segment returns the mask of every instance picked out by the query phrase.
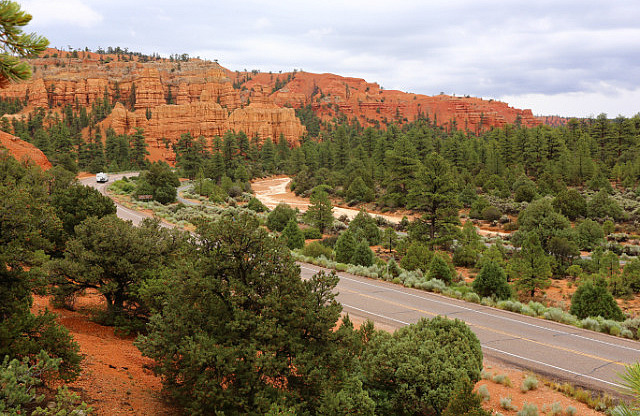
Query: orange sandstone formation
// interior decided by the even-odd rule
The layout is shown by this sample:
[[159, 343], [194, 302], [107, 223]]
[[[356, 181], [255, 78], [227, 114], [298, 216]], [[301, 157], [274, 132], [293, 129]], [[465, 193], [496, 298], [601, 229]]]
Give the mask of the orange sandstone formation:
[[41, 151], [33, 145], [5, 132], [0, 131], [0, 149], [6, 148], [11, 155], [16, 159], [20, 161], [30, 161], [41, 167], [42, 169], [46, 170], [52, 167], [52, 165], [42, 151]]
[[113, 127], [117, 133], [133, 133], [137, 127], [144, 129], [152, 160], [172, 160], [173, 154], [170, 144], [186, 132], [209, 139], [223, 135], [227, 130], [240, 131], [263, 142], [268, 137], [276, 141], [282, 135], [292, 147], [298, 145], [305, 130], [293, 109], [308, 106], [323, 120], [345, 117], [349, 120], [357, 119], [362, 125], [384, 127], [391, 123], [401, 123], [422, 118], [445, 128], [479, 133], [495, 127], [518, 123], [528, 127], [542, 123], [530, 111], [511, 108], [506, 103], [470, 97], [430, 96], [383, 89], [378, 84], [331, 74], [315, 74], [299, 71], [288, 73], [232, 72], [215, 63], [195, 59], [177, 62], [155, 57], [151, 59], [127, 54], [107, 55], [88, 52], [73, 53], [49, 49], [42, 57], [32, 60], [35, 75], [31, 81], [12, 85], [0, 91], [0, 97], [26, 99], [29, 105], [22, 112], [26, 113], [37, 107], [57, 109], [66, 105], [90, 107], [97, 101], [115, 103], [112, 113], [99, 125], [103, 128]]

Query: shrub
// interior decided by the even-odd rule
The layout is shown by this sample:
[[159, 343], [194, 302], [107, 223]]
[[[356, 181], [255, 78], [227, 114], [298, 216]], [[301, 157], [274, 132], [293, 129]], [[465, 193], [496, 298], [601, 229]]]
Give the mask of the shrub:
[[322, 238], [322, 234], [318, 228], [313, 227], [309, 227], [302, 230], [304, 234], [305, 239], [320, 239]]
[[428, 270], [434, 256], [432, 251], [428, 249], [428, 247], [422, 243], [414, 242], [409, 247], [406, 254], [400, 262], [401, 267], [410, 271], [418, 269], [422, 270], [424, 272]]
[[502, 214], [497, 208], [493, 206], [490, 206], [483, 209], [481, 214], [483, 219], [487, 221], [497, 221], [501, 218]]
[[287, 225], [282, 232], [281, 237], [287, 247], [292, 250], [294, 249], [303, 248], [305, 243], [305, 238], [296, 221], [293, 218]]
[[573, 416], [577, 414], [577, 409], [573, 406], [568, 406], [565, 411], [567, 415], [568, 416]]
[[506, 273], [498, 263], [490, 260], [484, 264], [480, 272], [473, 282], [472, 286], [475, 292], [484, 297], [494, 295], [499, 299], [508, 299], [511, 295], [511, 290], [507, 282]]
[[549, 308], [545, 311], [543, 315], [545, 319], [567, 324], [575, 325], [578, 323], [577, 318], [573, 315], [562, 310], [562, 309], [553, 307], [555, 308]]
[[354, 251], [350, 262], [356, 265], [369, 266], [373, 265], [375, 257], [366, 240], [362, 240], [361, 242], [357, 244]]
[[367, 239], [369, 245], [378, 245], [381, 241], [381, 234], [375, 219], [369, 215], [365, 210], [361, 210], [349, 224], [349, 230], [353, 232], [354, 235], [361, 233], [363, 237]]
[[333, 257], [333, 251], [329, 248], [316, 241], [313, 241], [304, 246], [301, 253], [305, 256], [316, 258], [323, 256], [328, 259]]
[[501, 408], [502, 408], [509, 411], [514, 411], [518, 410], [517, 407], [512, 404], [512, 398], [510, 397], [503, 398], [505, 397], [501, 398], [500, 399], [500, 404]]
[[264, 212], [268, 211], [268, 208], [258, 199], [254, 197], [252, 197], [247, 204], [247, 208], [253, 211], [258, 212]]
[[501, 374], [497, 374], [492, 378], [495, 383], [503, 385], [507, 387], [511, 387], [512, 383], [509, 377], [505, 375]]
[[581, 321], [581, 324], [582, 328], [594, 331], [599, 331], [600, 329], [600, 324], [597, 319], [591, 317], [587, 317]]
[[[26, 357], [21, 361], [17, 359], [10, 360], [7, 355], [0, 364], [0, 410], [0, 414], [5, 415], [34, 414], [53, 414], [57, 415], [78, 414], [86, 414], [90, 411], [85, 403], [78, 404], [80, 398], [65, 387], [59, 389], [54, 401], [47, 404], [46, 410], [37, 406], [44, 401], [45, 396], [39, 389], [47, 378], [56, 373], [62, 360], [58, 358], [51, 358], [44, 350], [35, 357], [30, 358]], [[28, 411], [33, 409], [33, 413]]]
[[554, 402], [551, 406], [550, 411], [552, 416], [562, 416], [563, 412], [562, 404], [559, 402]]
[[452, 273], [450, 268], [446, 260], [440, 255], [435, 255], [432, 260], [429, 268], [428, 279], [438, 279], [443, 281], [447, 284], [450, 284], [452, 280]]
[[482, 384], [484, 385], [479, 386], [478, 390], [478, 394], [482, 397], [483, 401], [489, 401], [490, 399], [490, 393], [486, 385]]
[[288, 204], [284, 203], [280, 203], [269, 213], [267, 217], [267, 221], [266, 225], [271, 231], [275, 231], [282, 232], [291, 219], [295, 220], [296, 216], [296, 210], [292, 209]]
[[335, 244], [335, 255], [336, 261], [344, 263], [350, 263], [353, 256], [356, 248], [356, 242], [354, 238], [353, 234], [350, 230], [346, 230], [340, 234]]
[[521, 313], [523, 308], [523, 304], [518, 301], [504, 300], [506, 301], [502, 301], [498, 302], [497, 306], [498, 308], [506, 310], [517, 313]]
[[538, 416], [538, 409], [536, 405], [525, 402], [522, 409], [517, 414], [517, 416]]
[[521, 390], [522, 392], [526, 392], [530, 390], [534, 390], [537, 389], [538, 385], [538, 380], [533, 376], [527, 376], [523, 381], [521, 386]]
[[580, 285], [572, 297], [570, 312], [574, 315], [581, 319], [591, 316], [601, 316], [607, 319], [622, 321], [624, 318], [622, 311], [607, 288], [604, 279], [600, 278], [593, 281], [588, 281]]
[[471, 292], [467, 292], [463, 297], [464, 300], [468, 302], [475, 303], [480, 303], [480, 298], [477, 293]]

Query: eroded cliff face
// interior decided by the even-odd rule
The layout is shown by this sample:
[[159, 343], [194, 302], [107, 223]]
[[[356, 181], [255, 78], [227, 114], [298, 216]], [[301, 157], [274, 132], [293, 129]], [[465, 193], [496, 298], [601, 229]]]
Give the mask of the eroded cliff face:
[[34, 78], [29, 82], [11, 85], [0, 91], [0, 97], [28, 100], [25, 113], [36, 107], [60, 108], [66, 105], [91, 107], [94, 103], [107, 100], [116, 104], [112, 112], [101, 124], [102, 128], [112, 127], [119, 133], [131, 133], [137, 128], [143, 128], [150, 147], [152, 160], [170, 160], [172, 153], [169, 143], [174, 142], [184, 133], [211, 138], [222, 135], [228, 130], [241, 131], [262, 143], [267, 137], [277, 140], [283, 135], [292, 147], [298, 145], [305, 130], [293, 109], [309, 105], [323, 121], [339, 117], [356, 118], [362, 125], [384, 127], [391, 123], [401, 123], [423, 117], [440, 126], [478, 133], [496, 127], [517, 123], [532, 127], [541, 123], [530, 111], [511, 108], [506, 103], [469, 97], [429, 96], [384, 89], [363, 79], [342, 77], [331, 74], [315, 74], [303, 72], [283, 73], [235, 72], [227, 70], [217, 63], [194, 59], [184, 62], [155, 59], [145, 62], [129, 55], [100, 55], [86, 51], [75, 55], [50, 49], [40, 58], [33, 60]]
[[[277, 105], [297, 107], [311, 105], [315, 113], [325, 121], [344, 113], [349, 119], [357, 118], [364, 126], [412, 121], [420, 117], [425, 117], [443, 127], [479, 133], [494, 127], [499, 127], [509, 124], [519, 123], [524, 126], [532, 127], [542, 123], [529, 110], [515, 109], [502, 102], [471, 97], [454, 97], [446, 95], [429, 96], [382, 89], [377, 83], [369, 83], [362, 79], [341, 77], [333, 74], [313, 74], [302, 72], [291, 74], [278, 74], [280, 78], [292, 77], [291, 81], [272, 94]], [[270, 85], [271, 80], [264, 73], [245, 84], [250, 88], [256, 85]]]
[[41, 167], [42, 169], [46, 170], [52, 167], [52, 165], [42, 151], [33, 145], [5, 132], [0, 131], [0, 150], [7, 149], [10, 155], [12, 155], [17, 161], [30, 161]]

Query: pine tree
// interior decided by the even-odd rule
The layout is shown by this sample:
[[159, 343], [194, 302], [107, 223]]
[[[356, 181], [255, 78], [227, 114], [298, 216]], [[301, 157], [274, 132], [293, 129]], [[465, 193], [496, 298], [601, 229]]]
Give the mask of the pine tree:
[[340, 234], [337, 240], [334, 248], [335, 252], [335, 258], [337, 262], [344, 263], [350, 263], [356, 248], [356, 242], [353, 236], [353, 234], [350, 230], [346, 230]]
[[303, 232], [300, 229], [296, 221], [292, 219], [288, 223], [282, 232], [281, 237], [288, 248], [292, 250], [297, 249], [304, 247], [305, 240]]
[[3, 52], [0, 56], [0, 87], [4, 87], [10, 82], [26, 80], [31, 78], [32, 71], [29, 65], [20, 59], [34, 57], [45, 50], [49, 43], [47, 39], [34, 33], [26, 34], [21, 29], [31, 21], [32, 16], [24, 11], [20, 9], [20, 5], [12, 1], [4, 1], [0, 3], [0, 43], [3, 47]]
[[424, 212], [423, 217], [416, 221], [427, 226], [430, 246], [444, 244], [452, 239], [459, 223], [458, 214], [459, 203], [457, 199], [457, 187], [448, 163], [443, 157], [436, 153], [432, 153], [427, 159], [424, 166], [420, 171], [415, 181], [412, 182], [407, 198], [407, 208], [412, 208]]
[[534, 298], [536, 290], [546, 289], [550, 284], [549, 279], [552, 273], [549, 256], [544, 251], [540, 243], [538, 236], [534, 233], [529, 233], [526, 237], [520, 251], [511, 261], [508, 266], [509, 274], [515, 281], [516, 288], [522, 293]]
[[130, 111], [135, 111], [136, 99], [137, 101], [136, 92], [136, 87], [135, 83], [132, 83], [132, 84], [128, 99], [128, 106]]
[[322, 190], [317, 190], [311, 194], [310, 201], [312, 205], [308, 209], [306, 215], [309, 221], [322, 232], [323, 232], [333, 224], [333, 220], [332, 205], [326, 192]]
[[368, 267], [374, 264], [375, 256], [373, 252], [370, 248], [368, 243], [364, 238], [356, 246], [350, 262], [351, 264], [364, 266]]
[[473, 289], [479, 296], [484, 297], [493, 296], [501, 300], [511, 298], [511, 291], [507, 281], [507, 277], [503, 268], [496, 262], [491, 260], [490, 260], [485, 262], [480, 272], [476, 277], [472, 285]]
[[439, 254], [434, 255], [430, 265], [429, 270], [427, 277], [428, 280], [435, 279], [443, 280], [446, 284], [450, 284], [452, 280], [452, 272], [447, 261]]

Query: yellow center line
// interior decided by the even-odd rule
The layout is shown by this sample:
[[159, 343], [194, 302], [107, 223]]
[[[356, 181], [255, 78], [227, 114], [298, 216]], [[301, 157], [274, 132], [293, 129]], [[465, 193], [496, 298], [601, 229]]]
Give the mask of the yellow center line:
[[[474, 327], [498, 334], [512, 338], [518, 339], [536, 344], [542, 346], [555, 349], [598, 360], [611, 364], [615, 364], [624, 367], [627, 365], [622, 362], [608, 359], [594, 355], [555, 345], [546, 343], [503, 331], [488, 327], [471, 323], [467, 323], [469, 326]], [[349, 292], [363, 297], [368, 298], [396, 306], [404, 308], [432, 316], [438, 316], [439, 314], [416, 308], [382, 298], [377, 297], [370, 295], [347, 289], [342, 289], [341, 292]]]

